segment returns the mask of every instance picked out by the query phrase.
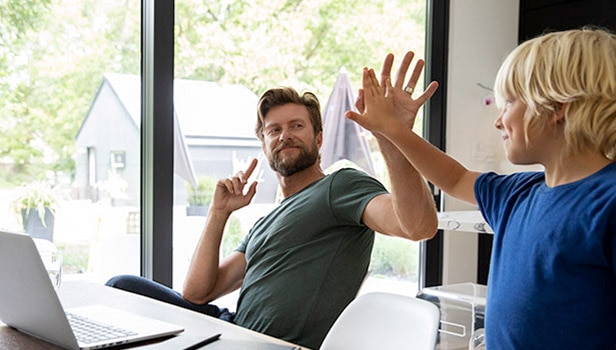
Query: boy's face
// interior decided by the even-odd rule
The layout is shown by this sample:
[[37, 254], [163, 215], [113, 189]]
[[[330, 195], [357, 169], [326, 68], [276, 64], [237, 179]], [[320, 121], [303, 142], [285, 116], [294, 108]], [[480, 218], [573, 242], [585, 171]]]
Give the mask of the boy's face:
[[283, 176], [290, 176], [315, 164], [319, 157], [319, 151], [322, 141], [322, 132], [315, 136], [307, 108], [299, 104], [291, 103], [275, 107], [269, 110], [264, 119], [264, 132], [263, 150], [268, 159], [271, 168]]
[[507, 101], [495, 123], [495, 127], [500, 131], [506, 156], [509, 161], [514, 164], [535, 164], [539, 162], [537, 158], [537, 149], [532, 145], [536, 145], [535, 141], [539, 135], [536, 131], [536, 128], [529, 128], [528, 143], [526, 142], [524, 126], [524, 114], [528, 106], [518, 99], [513, 99]]

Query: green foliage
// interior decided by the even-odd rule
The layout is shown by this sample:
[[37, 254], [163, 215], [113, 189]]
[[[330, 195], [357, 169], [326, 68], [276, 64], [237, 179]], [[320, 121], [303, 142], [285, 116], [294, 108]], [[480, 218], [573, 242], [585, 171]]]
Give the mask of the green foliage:
[[[241, 84], [258, 94], [274, 86], [287, 85], [315, 92], [324, 106], [341, 67], [346, 68], [355, 86], [359, 87], [361, 70], [365, 66], [379, 68], [386, 51], [400, 55], [411, 48], [421, 56], [424, 43], [424, 1], [414, 0], [377, 1], [343, 0], [182, 0], [175, 3], [175, 77]], [[105, 72], [140, 74], [140, 2], [121, 0], [77, 0], [68, 2], [51, 0], [0, 0], [0, 131], [4, 139], [0, 146], [0, 158], [10, 160], [15, 167], [9, 176], [31, 176], [42, 170], [74, 172], [74, 138], [97, 92]], [[13, 177], [9, 182], [15, 183], [19, 180]]]
[[13, 200], [11, 204], [13, 210], [18, 217], [21, 219], [25, 209], [25, 215], [27, 216], [30, 210], [33, 209], [37, 210], [42, 223], [44, 223], [45, 208], [48, 208], [54, 216], [58, 206], [59, 202], [63, 200], [62, 193], [57, 188], [53, 188], [44, 182], [33, 182], [21, 186], [18, 194]]
[[198, 79], [243, 84], [258, 94], [272, 86], [289, 85], [301, 89], [311, 89], [325, 103], [341, 67], [346, 67], [353, 81], [358, 85], [363, 66], [380, 67], [385, 53], [390, 51], [399, 54], [409, 49], [423, 51], [423, 26], [418, 26], [412, 19], [419, 6], [423, 10], [424, 3], [419, 1], [377, 2], [367, 2], [356, 0], [295, 1], [281, 0], [257, 1], [217, 1], [188, 0], [176, 3], [176, 43], [175, 76], [179, 78]]
[[241, 226], [240, 220], [237, 218], [232, 216], [229, 220], [227, 224], [225, 232], [223, 236], [222, 245], [222, 249], [223, 257], [227, 256], [236, 249], [243, 240], [245, 235], [242, 231]]
[[384, 236], [384, 235], [377, 234], [375, 238], [375, 244], [373, 250], [370, 269], [373, 275], [393, 276], [400, 278], [417, 279], [419, 250], [417, 243], [401, 239], [402, 238]]
[[[13, 160], [14, 167], [11, 182], [18, 182], [17, 177], [31, 177], [42, 171], [60, 171], [72, 173], [74, 169], [74, 138], [93, 100], [105, 72], [138, 73], [140, 64], [139, 11], [139, 2], [82, 0], [74, 2], [43, 0], [27, 0], [23, 1], [8, 1], [7, 6], [0, 6], [0, 68], [0, 88], [0, 132], [4, 137], [0, 147], [0, 157]], [[2, 45], [6, 37], [11, 39], [10, 45]], [[9, 34], [4, 34], [4, 28], [9, 28]]]
[[184, 183], [188, 193], [187, 201], [190, 206], [203, 206], [208, 205], [211, 203], [217, 181], [215, 178], [207, 176], [202, 176], [197, 179], [197, 185], [196, 187], [189, 183]]

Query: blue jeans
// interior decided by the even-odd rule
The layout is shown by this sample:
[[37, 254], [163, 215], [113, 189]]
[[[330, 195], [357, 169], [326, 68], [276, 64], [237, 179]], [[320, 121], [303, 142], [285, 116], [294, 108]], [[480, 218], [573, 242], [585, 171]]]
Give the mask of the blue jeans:
[[221, 309], [215, 305], [209, 304], [195, 304], [188, 301], [182, 297], [180, 293], [166, 286], [159, 283], [139, 276], [129, 275], [119, 275], [108, 280], [105, 285], [123, 290], [148, 297], [194, 311], [221, 319], [232, 323], [234, 315], [226, 308]]

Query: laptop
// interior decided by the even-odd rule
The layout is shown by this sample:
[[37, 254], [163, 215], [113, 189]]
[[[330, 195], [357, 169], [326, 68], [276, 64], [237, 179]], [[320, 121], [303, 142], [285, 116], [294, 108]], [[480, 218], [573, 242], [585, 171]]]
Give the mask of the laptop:
[[[141, 341], [178, 334], [183, 331], [183, 327], [154, 319], [141, 316], [118, 309], [102, 305], [92, 305], [64, 310], [54, 288], [33, 240], [29, 235], [0, 230], [0, 321], [20, 331], [68, 349], [95, 349]], [[86, 335], [87, 341], [77, 339], [81, 333], [76, 327], [79, 323], [92, 321], [104, 328], [111, 328], [114, 338], [110, 338], [106, 335]]]

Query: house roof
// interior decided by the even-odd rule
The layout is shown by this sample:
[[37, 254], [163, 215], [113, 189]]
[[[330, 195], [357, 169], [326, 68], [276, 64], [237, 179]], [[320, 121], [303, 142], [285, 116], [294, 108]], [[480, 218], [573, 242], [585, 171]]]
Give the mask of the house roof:
[[[254, 129], [258, 96], [243, 85], [225, 85], [214, 82], [192, 80], [176, 79], [174, 83], [174, 106], [182, 132], [186, 138], [199, 137], [247, 138], [256, 139]], [[140, 86], [140, 76], [134, 75], [111, 73], [104, 73], [103, 84], [108, 83], [136, 125], [140, 126], [141, 111]]]

